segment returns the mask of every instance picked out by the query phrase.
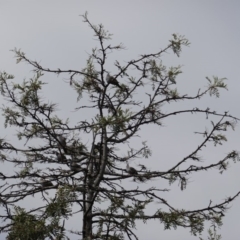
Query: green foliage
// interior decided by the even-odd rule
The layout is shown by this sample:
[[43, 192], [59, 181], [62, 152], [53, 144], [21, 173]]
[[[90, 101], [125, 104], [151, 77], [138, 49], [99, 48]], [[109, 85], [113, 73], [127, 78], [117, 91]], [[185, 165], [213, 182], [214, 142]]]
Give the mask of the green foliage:
[[[210, 226], [213, 228], [211, 229], [210, 227], [208, 230], [208, 235], [209, 235], [207, 239], [208, 240], [221, 240], [222, 238], [220, 234], [217, 234], [216, 227], [215, 225]], [[201, 240], [205, 240], [204, 239], [200, 237], [199, 239]]]
[[205, 78], [209, 81], [209, 87], [208, 85], [209, 91], [210, 96], [214, 96], [218, 97], [220, 96], [219, 92], [219, 88], [222, 88], [227, 89], [227, 86], [224, 81], [227, 79], [225, 78], [223, 78], [219, 79], [218, 77], [214, 76], [213, 75], [213, 80], [212, 80], [208, 77]]
[[15, 239], [24, 240], [43, 240], [46, 238], [47, 234], [47, 230], [45, 224], [45, 220], [43, 219], [39, 219], [34, 215], [29, 214], [25, 212], [25, 210], [19, 207], [15, 207], [15, 215], [13, 218], [11, 225], [11, 229], [7, 237], [8, 240], [17, 240]]

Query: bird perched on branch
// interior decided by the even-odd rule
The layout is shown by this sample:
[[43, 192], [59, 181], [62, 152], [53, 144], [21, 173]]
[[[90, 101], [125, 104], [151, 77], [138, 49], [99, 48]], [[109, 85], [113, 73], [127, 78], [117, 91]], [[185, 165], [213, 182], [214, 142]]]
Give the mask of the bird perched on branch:
[[100, 169], [101, 162], [99, 158], [95, 158], [94, 157], [93, 162], [94, 171], [98, 172]]
[[129, 174], [134, 175], [138, 175], [138, 173], [136, 169], [132, 167], [129, 167], [129, 165], [127, 162], [126, 169], [126, 170]]
[[41, 180], [40, 181], [42, 188], [46, 188], [51, 187], [53, 186], [52, 182], [48, 180], [46, 180], [45, 176], [42, 176]]
[[60, 143], [62, 147], [66, 147], [66, 138], [61, 135], [59, 136], [58, 137], [59, 143]]
[[57, 152], [55, 152], [57, 161], [60, 162], [66, 162], [66, 158], [64, 154]]
[[79, 166], [81, 165], [79, 165], [74, 161], [73, 160], [70, 164], [70, 167], [71, 171], [78, 172], [82, 170], [83, 169]]
[[[96, 144], [94, 144], [94, 148], [93, 151], [96, 155], [96, 153], [103, 154], [104, 147], [103, 144], [101, 144], [100, 142]], [[107, 145], [106, 150], [106, 154], [108, 155], [111, 151], [111, 150]]]
[[119, 83], [116, 78], [112, 76], [108, 73], [106, 77], [106, 81], [110, 84], [114, 85], [120, 88], [122, 88], [119, 84]]
[[62, 148], [67, 155], [67, 147], [66, 138], [64, 136], [60, 135], [59, 134], [58, 138], [57, 138], [59, 143], [58, 144], [59, 149]]

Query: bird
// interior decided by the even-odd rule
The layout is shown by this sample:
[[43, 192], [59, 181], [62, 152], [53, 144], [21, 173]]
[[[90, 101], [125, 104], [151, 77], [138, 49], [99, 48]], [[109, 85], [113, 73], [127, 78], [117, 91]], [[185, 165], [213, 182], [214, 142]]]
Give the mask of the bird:
[[65, 155], [61, 154], [63, 153], [55, 152], [57, 161], [60, 162], [66, 162], [66, 158]]
[[71, 161], [70, 166], [71, 171], [78, 172], [82, 170], [82, 169], [75, 161]]
[[[96, 144], [94, 144], [93, 153], [97, 154], [98, 152], [101, 156], [102, 153], [103, 155], [104, 145], [99, 142]], [[111, 150], [107, 145], [106, 150], [106, 151], [107, 156], [110, 152]]]
[[97, 83], [96, 85], [95, 83], [94, 88], [95, 89], [97, 93], [101, 93], [102, 91], [102, 90]]
[[42, 188], [46, 188], [54, 186], [53, 185], [51, 181], [46, 180], [44, 176], [42, 176], [40, 181]]
[[117, 86], [120, 88], [122, 88], [119, 84], [119, 83], [116, 78], [112, 76], [108, 73], [106, 77], [106, 81], [110, 84]]
[[102, 147], [100, 142], [96, 144], [94, 144], [93, 149], [93, 153], [100, 153], [102, 151]]
[[127, 162], [126, 169], [126, 170], [129, 174], [134, 175], [138, 175], [138, 173], [136, 169], [132, 167], [129, 167], [129, 165]]
[[66, 147], [66, 138], [61, 135], [58, 137], [58, 140], [61, 145], [61, 147]]
[[64, 136], [60, 135], [59, 135], [57, 139], [58, 139], [58, 147], [63, 149], [63, 150], [67, 155], [68, 151], [67, 152], [68, 148], [67, 150], [66, 138]]
[[95, 158], [93, 161], [93, 164], [95, 165], [93, 165], [96, 172], [98, 172], [100, 169], [101, 162], [99, 158]]

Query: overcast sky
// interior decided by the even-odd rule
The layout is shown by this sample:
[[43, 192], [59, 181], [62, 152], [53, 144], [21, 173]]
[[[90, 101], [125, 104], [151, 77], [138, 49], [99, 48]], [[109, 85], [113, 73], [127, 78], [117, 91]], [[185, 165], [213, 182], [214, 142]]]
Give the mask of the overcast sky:
[[[51, 68], [74, 69], [78, 70], [84, 68], [88, 54], [98, 43], [94, 39], [92, 31], [79, 15], [83, 14], [88, 11], [90, 20], [95, 24], [102, 23], [113, 35], [111, 44], [123, 43], [127, 50], [114, 53], [108, 60], [107, 67], [112, 74], [116, 70], [111, 61], [118, 60], [122, 63], [137, 57], [141, 54], [156, 52], [167, 45], [172, 33], [178, 33], [187, 37], [191, 43], [190, 47], [184, 48], [179, 59], [170, 52], [164, 58], [162, 62], [168, 66], [183, 65], [183, 73], [179, 78], [179, 89], [181, 93], [196, 94], [199, 88], [204, 88], [207, 84], [205, 77], [215, 75], [228, 78], [228, 91], [221, 91], [221, 97], [217, 99], [207, 97], [200, 102], [195, 102], [196, 106], [224, 112], [229, 110], [232, 115], [240, 118], [239, 101], [239, 92], [240, 84], [239, 75], [240, 53], [240, 1], [185, 1], [140, 1], [70, 1], [54, 0], [50, 1], [0, 0], [0, 31], [1, 35], [0, 54], [0, 71], [6, 71], [14, 75], [19, 82], [32, 76], [31, 68], [25, 64], [15, 64], [14, 54], [8, 50], [15, 48], [21, 48], [29, 58], [40, 61], [42, 65]], [[165, 120], [163, 129], [151, 128], [142, 130], [142, 140], [147, 140], [153, 152], [152, 158], [148, 160], [151, 168], [166, 169], [191, 152], [200, 143], [201, 138], [195, 135], [194, 131], [203, 131], [209, 124], [204, 115], [185, 115]], [[228, 196], [233, 195], [240, 190], [239, 179], [240, 164], [231, 164], [230, 169], [221, 176], [216, 170], [190, 176], [191, 180], [186, 191], [181, 192], [176, 184], [172, 186], [172, 191], [164, 196], [170, 203], [178, 208], [192, 209], [206, 207], [210, 199], [216, 203], [223, 201]], [[76, 95], [67, 82], [65, 76], [45, 75], [42, 79], [49, 83], [44, 92], [45, 99], [59, 103], [59, 115], [63, 117], [69, 116], [76, 105]], [[155, 240], [159, 239], [172, 240], [183, 239], [187, 240], [196, 239], [187, 230], [179, 228], [177, 230], [165, 231], [158, 221], [154, 221], [145, 225], [139, 224], [136, 231], [140, 240]], [[233, 149], [239, 150], [239, 135], [240, 131], [239, 126], [235, 132], [228, 132], [228, 142], [221, 147], [216, 148], [210, 144], [208, 148], [203, 151], [202, 157], [206, 164], [218, 161]], [[224, 239], [233, 240], [239, 239], [240, 232], [239, 223], [240, 199], [236, 199], [231, 206], [226, 215], [222, 229], [218, 231]], [[169, 107], [169, 109], [194, 107], [192, 103], [186, 103]], [[3, 123], [0, 127], [3, 135], [12, 140], [12, 131], [3, 129]], [[78, 112], [72, 115], [73, 122], [79, 120]], [[80, 221], [71, 222], [72, 227], [77, 226]], [[153, 182], [154, 185], [161, 187], [161, 182]], [[141, 161], [137, 160], [133, 165], [137, 165]], [[207, 236], [205, 230], [202, 236]], [[5, 237], [0, 235], [1, 240]]]

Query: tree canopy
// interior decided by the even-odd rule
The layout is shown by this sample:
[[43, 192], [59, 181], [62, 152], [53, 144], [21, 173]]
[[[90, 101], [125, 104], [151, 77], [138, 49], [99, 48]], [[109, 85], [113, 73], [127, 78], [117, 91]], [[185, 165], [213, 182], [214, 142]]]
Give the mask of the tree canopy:
[[[1, 182], [0, 189], [1, 206], [5, 211], [0, 214], [1, 222], [0, 231], [8, 233], [7, 239], [68, 239], [68, 231], [80, 236], [83, 240], [96, 239], [116, 240], [125, 239], [141, 239], [135, 230], [137, 221], [149, 222], [156, 219], [168, 229], [180, 227], [187, 228], [195, 236], [203, 231], [205, 222], [221, 226], [223, 217], [230, 203], [238, 196], [239, 192], [218, 203], [209, 203], [207, 207], [191, 210], [177, 208], [164, 198], [162, 193], [168, 191], [174, 182], [179, 182], [180, 189], [184, 192], [192, 174], [218, 168], [220, 173], [227, 169], [229, 163], [239, 161], [239, 153], [234, 149], [213, 164], [202, 163], [199, 152], [210, 144], [221, 145], [227, 140], [225, 133], [229, 128], [233, 129], [239, 119], [225, 112], [197, 108], [166, 110], [165, 106], [179, 101], [200, 100], [207, 95], [219, 97], [221, 89], [227, 89], [225, 78], [207, 78], [207, 86], [204, 90], [199, 89], [196, 94], [180, 93], [177, 88], [177, 78], [182, 73], [181, 66], [166, 67], [162, 61], [163, 54], [171, 52], [179, 57], [183, 47], [189, 45], [189, 41], [183, 36], [174, 33], [168, 45], [154, 53], [144, 54], [123, 64], [116, 60], [113, 64], [114, 74], [106, 66], [109, 55], [124, 48], [122, 44], [113, 46], [109, 43], [112, 35], [101, 25], [91, 24], [86, 13], [82, 17], [92, 30], [99, 44], [98, 47], [93, 48], [86, 62], [86, 66], [79, 70], [50, 69], [27, 57], [25, 53], [18, 49], [13, 49], [18, 63], [25, 62], [31, 65], [35, 74], [30, 80], [24, 80], [21, 84], [14, 82], [14, 76], [5, 72], [0, 72], [0, 91], [8, 104], [2, 107], [6, 127], [16, 127], [18, 140], [23, 144], [19, 147], [4, 138], [0, 139], [1, 161], [11, 165], [14, 170], [10, 172], [3, 168], [0, 173]], [[136, 149], [132, 145], [132, 139], [141, 134], [141, 127], [155, 125], [160, 132], [164, 121], [168, 118], [189, 113], [206, 115], [211, 123], [212, 128], [198, 133], [204, 137], [202, 141], [183, 158], [178, 160], [175, 165], [166, 170], [150, 169], [144, 159], [151, 158], [151, 147], [144, 141]], [[68, 86], [76, 90], [79, 106], [75, 110], [80, 115], [78, 123], [73, 125], [68, 118], [62, 119], [57, 115], [57, 104], [51, 103], [42, 97], [42, 88], [46, 83], [41, 80], [43, 73], [68, 74]], [[20, 207], [22, 201], [41, 197], [42, 205], [29, 209]], [[78, 229], [72, 230], [66, 229], [65, 224], [76, 214], [79, 220]], [[162, 181], [169, 183], [169, 189], [153, 186], [153, 180]], [[82, 112], [90, 110], [94, 117], [83, 120]], [[145, 209], [154, 203], [156, 207], [155, 213], [150, 213]], [[133, 167], [135, 160], [142, 162], [137, 167]], [[82, 99], [88, 100], [88, 105], [82, 105]], [[210, 120], [212, 115], [218, 120]]]

